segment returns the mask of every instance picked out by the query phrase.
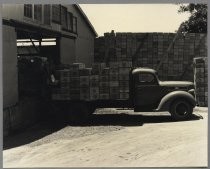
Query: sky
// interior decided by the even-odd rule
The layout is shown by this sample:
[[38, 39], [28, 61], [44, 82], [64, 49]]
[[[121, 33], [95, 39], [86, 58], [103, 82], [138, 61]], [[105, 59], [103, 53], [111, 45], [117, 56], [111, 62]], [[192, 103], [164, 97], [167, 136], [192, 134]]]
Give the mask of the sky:
[[80, 4], [80, 6], [92, 24], [99, 36], [103, 36], [104, 32], [111, 32], [112, 29], [116, 32], [175, 32], [178, 28], [181, 23], [189, 18], [190, 14], [188, 13], [183, 13], [179, 14], [178, 12], [179, 6], [176, 4]]

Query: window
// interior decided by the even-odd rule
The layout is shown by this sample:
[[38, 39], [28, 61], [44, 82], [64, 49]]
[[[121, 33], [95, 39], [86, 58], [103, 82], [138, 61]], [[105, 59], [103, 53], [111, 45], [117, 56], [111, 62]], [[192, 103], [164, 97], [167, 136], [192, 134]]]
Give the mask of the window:
[[34, 19], [40, 21], [42, 21], [42, 5], [34, 5]]
[[44, 24], [49, 25], [50, 25], [50, 18], [51, 14], [50, 9], [50, 5], [44, 5]]
[[52, 21], [59, 24], [61, 23], [61, 5], [52, 5]]
[[143, 73], [139, 74], [139, 84], [157, 84], [156, 78], [155, 78], [153, 74], [147, 73]]
[[76, 33], [77, 33], [77, 18], [75, 17], [73, 17], [73, 32]]
[[24, 4], [24, 16], [27, 17], [32, 18], [32, 4]]
[[61, 8], [61, 22], [62, 28], [67, 30], [67, 8], [63, 6]]
[[67, 15], [68, 26], [68, 30], [71, 31], [73, 30], [73, 17], [72, 13], [68, 12]]

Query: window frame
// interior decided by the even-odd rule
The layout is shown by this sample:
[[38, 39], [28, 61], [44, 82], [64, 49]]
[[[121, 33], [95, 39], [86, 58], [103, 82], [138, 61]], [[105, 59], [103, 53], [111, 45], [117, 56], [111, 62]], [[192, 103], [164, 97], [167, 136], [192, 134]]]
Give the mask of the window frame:
[[[34, 10], [33, 19], [39, 22], [42, 22], [43, 21], [42, 16], [43, 18], [43, 14], [42, 10], [43, 12], [42, 4], [34, 4], [34, 8], [33, 12]], [[41, 18], [38, 18], [39, 17]]]
[[[59, 4], [52, 4], [52, 22], [59, 24], [61, 24], [61, 5]], [[59, 12], [58, 10], [59, 16], [58, 15], [59, 21], [56, 19], [55, 20], [54, 13], [55, 11], [53, 10], [57, 9], [54, 7], [58, 7]]]
[[[61, 28], [62, 28], [62, 30], [68, 30], [68, 20], [67, 20], [67, 13], [68, 13], [67, 8], [65, 6], [61, 6]], [[65, 17], [65, 20], [64, 19], [65, 23], [63, 23], [63, 16]], [[63, 15], [63, 11], [64, 11], [64, 15]], [[64, 25], [64, 24], [66, 24]]]
[[[51, 15], [52, 17], [51, 10], [51, 5], [49, 4], [44, 4], [43, 7], [43, 11], [44, 9], [43, 14], [43, 23], [46, 25], [51, 25]], [[46, 7], [50, 8], [49, 9], [48, 13], [46, 13]], [[49, 13], [49, 17], [47, 17], [48, 19], [46, 23], [46, 17]], [[48, 22], [50, 23], [47, 23]]]
[[[72, 13], [67, 11], [67, 31], [72, 32], [73, 32], [73, 14]], [[69, 22], [70, 22], [70, 23], [69, 24]]]
[[[33, 5], [31, 4], [24, 4], [24, 17], [25, 17], [33, 19]], [[32, 11], [31, 12], [31, 16], [26, 15], [26, 7], [28, 11], [29, 9]], [[29, 7], [30, 5], [31, 7], [31, 9]], [[27, 12], [30, 13], [29, 11]]]
[[[74, 15], [72, 21], [73, 19], [72, 26], [73, 24], [72, 28], [73, 26], [72, 31], [73, 33], [77, 33], [77, 17], [75, 16]], [[75, 31], [74, 28], [74, 20], [75, 22]]]

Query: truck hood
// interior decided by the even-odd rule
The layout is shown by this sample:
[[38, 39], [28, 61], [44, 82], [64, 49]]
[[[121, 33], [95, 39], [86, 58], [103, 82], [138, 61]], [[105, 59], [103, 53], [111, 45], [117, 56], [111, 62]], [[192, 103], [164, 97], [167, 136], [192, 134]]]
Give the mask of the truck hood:
[[187, 87], [195, 85], [191, 82], [187, 81], [161, 81], [159, 82], [160, 86], [171, 87]]

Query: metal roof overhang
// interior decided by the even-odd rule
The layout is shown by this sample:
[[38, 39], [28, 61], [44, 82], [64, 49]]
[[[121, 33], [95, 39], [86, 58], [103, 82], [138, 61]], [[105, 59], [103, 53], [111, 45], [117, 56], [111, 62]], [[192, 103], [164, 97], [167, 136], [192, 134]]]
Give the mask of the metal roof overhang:
[[17, 32], [17, 39], [24, 39], [31, 38], [35, 39], [46, 38], [53, 38], [64, 37], [74, 39], [77, 37], [77, 34], [71, 33], [65, 34], [58, 31], [57, 31], [40, 26], [38, 26], [23, 22], [14, 20], [13, 19], [7, 20], [3, 19], [3, 24], [5, 25], [9, 25], [15, 27], [15, 28]]

